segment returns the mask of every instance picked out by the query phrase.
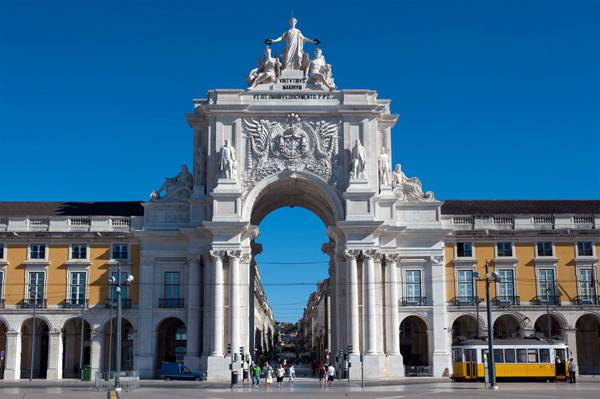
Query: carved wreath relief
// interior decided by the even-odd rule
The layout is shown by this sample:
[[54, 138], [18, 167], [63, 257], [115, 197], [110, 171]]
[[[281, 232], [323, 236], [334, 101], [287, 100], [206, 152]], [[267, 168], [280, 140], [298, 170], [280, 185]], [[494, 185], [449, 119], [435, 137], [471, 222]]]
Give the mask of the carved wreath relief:
[[339, 122], [334, 123], [326, 121], [302, 121], [298, 115], [293, 113], [288, 115], [285, 121], [275, 121], [263, 119], [257, 120], [244, 120], [244, 127], [248, 141], [248, 167], [245, 173], [245, 185], [249, 188], [267, 176], [286, 170], [295, 171], [307, 170], [317, 174], [330, 183], [335, 182], [335, 173], [338, 150], [338, 133]]

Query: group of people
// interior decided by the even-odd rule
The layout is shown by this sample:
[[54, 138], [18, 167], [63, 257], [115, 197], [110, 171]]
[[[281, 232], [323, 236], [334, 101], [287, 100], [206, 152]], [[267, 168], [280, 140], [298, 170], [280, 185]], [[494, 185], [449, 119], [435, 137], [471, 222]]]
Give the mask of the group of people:
[[333, 387], [334, 380], [336, 375], [336, 370], [332, 363], [327, 367], [324, 363], [319, 369], [318, 373], [319, 377], [319, 381], [322, 388], [327, 384], [328, 387]]
[[244, 364], [244, 379], [251, 377], [253, 388], [258, 390], [260, 383], [261, 376], [264, 379], [267, 389], [271, 389], [275, 377], [277, 384], [277, 388], [282, 388], [284, 379], [287, 373], [289, 382], [293, 383], [296, 378], [295, 368], [293, 364], [287, 365], [283, 363], [279, 363], [275, 369], [266, 361], [262, 367], [262, 368], [257, 364], [252, 364], [248, 370]]

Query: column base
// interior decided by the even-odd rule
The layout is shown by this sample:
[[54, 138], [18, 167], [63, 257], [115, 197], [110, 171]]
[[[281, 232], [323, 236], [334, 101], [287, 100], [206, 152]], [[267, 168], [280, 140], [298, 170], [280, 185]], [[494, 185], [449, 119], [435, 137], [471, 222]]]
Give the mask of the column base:
[[451, 373], [452, 373], [450, 361], [450, 352], [434, 352], [432, 362], [433, 360], [433, 377], [450, 377]]
[[207, 381], [229, 381], [231, 377], [231, 373], [229, 369], [230, 362], [230, 358], [226, 357], [218, 356], [208, 356], [207, 361]]
[[193, 370], [200, 370], [202, 365], [200, 356], [196, 355], [185, 355], [184, 360], [184, 364]]
[[392, 354], [387, 356], [385, 360], [386, 368], [386, 377], [391, 378], [404, 377], [404, 369], [403, 358], [401, 354]]
[[364, 378], [364, 380], [377, 380], [384, 376], [384, 369], [383, 364], [386, 356], [381, 355], [364, 355], [362, 364], [361, 366], [360, 355], [354, 354], [349, 356], [349, 359], [352, 366], [350, 369], [350, 380], [359, 381]]
[[136, 367], [139, 374], [140, 378], [146, 379], [150, 379], [155, 378], [155, 373], [154, 360], [152, 355], [149, 354], [145, 355], [138, 355], [136, 359]]

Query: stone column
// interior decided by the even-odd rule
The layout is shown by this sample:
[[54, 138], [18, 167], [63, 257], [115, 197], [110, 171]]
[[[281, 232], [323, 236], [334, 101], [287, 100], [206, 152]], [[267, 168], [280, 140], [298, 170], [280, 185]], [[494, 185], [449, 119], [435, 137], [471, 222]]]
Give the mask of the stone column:
[[366, 354], [370, 355], [377, 354], [377, 322], [376, 315], [377, 309], [376, 304], [375, 281], [375, 258], [376, 252], [373, 250], [363, 251], [365, 265], [364, 270], [365, 270], [366, 278], [364, 278], [364, 288], [366, 291], [366, 326]]
[[102, 347], [104, 336], [104, 331], [92, 330], [90, 340], [90, 365], [92, 373], [92, 378], [95, 378], [96, 372], [101, 371], [100, 362], [101, 364], [102, 351]]
[[229, 313], [230, 319], [230, 333], [231, 353], [239, 353], [240, 341], [240, 261], [241, 251], [228, 251], [230, 273], [229, 271], [230, 299]]
[[213, 260], [213, 301], [214, 314], [213, 323], [213, 341], [211, 347], [211, 356], [222, 357], [224, 353], [223, 352], [224, 314], [224, 290], [223, 267], [223, 263], [222, 258], [224, 254], [224, 251], [211, 251], [211, 255]]
[[386, 327], [388, 331], [388, 341], [387, 354], [394, 356], [400, 355], [399, 332], [399, 319], [398, 308], [399, 302], [398, 293], [397, 270], [397, 262], [399, 258], [397, 254], [389, 254], [385, 256], [387, 277], [388, 301], [388, 307]]
[[198, 257], [188, 258], [187, 264], [188, 270], [188, 286], [186, 302], [187, 316], [187, 335], [185, 361], [186, 365], [197, 370], [200, 366], [200, 355], [199, 351], [200, 335], [200, 286], [200, 260]]
[[56, 329], [49, 332], [49, 344], [48, 357], [47, 380], [55, 380], [62, 379], [62, 358], [63, 354], [62, 341], [62, 334], [60, 329]]
[[[570, 354], [568, 356], [572, 357], [574, 363], [577, 368], [578, 364], [578, 360], [576, 336], [576, 328], [575, 328], [569, 326], [565, 328], [565, 339], [566, 343], [569, 347]], [[577, 370], [577, 374], [579, 372], [578, 368]]]
[[21, 378], [20, 368], [21, 366], [21, 334], [17, 331], [11, 330], [6, 332], [6, 346], [5, 363], [4, 380], [16, 380]]
[[428, 344], [433, 346], [433, 354], [432, 358], [433, 366], [433, 377], [441, 377], [447, 369], [450, 373], [450, 345], [448, 339], [448, 332], [444, 329], [448, 327], [446, 308], [446, 289], [444, 271], [443, 253], [438, 256], [432, 256], [430, 261], [431, 269], [431, 288], [433, 320], [433, 340], [429, 340]]
[[351, 354], [360, 354], [359, 331], [360, 325], [359, 321], [358, 302], [358, 282], [357, 257], [360, 251], [352, 250], [347, 250], [346, 254], [348, 261], [347, 285], [349, 289], [348, 331], [349, 343], [352, 347]]
[[[151, 332], [155, 330], [153, 323], [153, 307], [158, 300], [154, 298], [158, 293], [155, 287], [154, 275], [155, 271], [155, 257], [147, 255], [143, 250], [140, 263], [138, 306], [137, 316], [138, 324], [135, 329], [143, 333], [137, 335], [137, 339], [134, 341], [135, 351], [134, 362], [141, 378], [151, 378], [155, 377], [155, 365], [154, 356], [156, 348], [156, 342], [153, 340], [154, 336]], [[115, 332], [116, 330], [116, 307], [113, 311], [113, 316], [115, 319]], [[125, 317], [126, 310], [122, 316]], [[115, 352], [113, 351], [113, 357]]]

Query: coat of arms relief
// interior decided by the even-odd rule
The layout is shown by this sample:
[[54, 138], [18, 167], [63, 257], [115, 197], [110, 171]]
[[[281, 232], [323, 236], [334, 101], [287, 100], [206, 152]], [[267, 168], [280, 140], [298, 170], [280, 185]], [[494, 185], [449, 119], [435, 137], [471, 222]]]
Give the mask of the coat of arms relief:
[[337, 178], [339, 145], [338, 140], [338, 130], [340, 122], [317, 120], [302, 120], [298, 114], [290, 113], [285, 120], [249, 119], [244, 119], [244, 130], [248, 140], [247, 151], [247, 168], [244, 176], [245, 186], [248, 190], [265, 177], [285, 170], [296, 171], [310, 171], [320, 176], [330, 183], [335, 185], [340, 180]]

